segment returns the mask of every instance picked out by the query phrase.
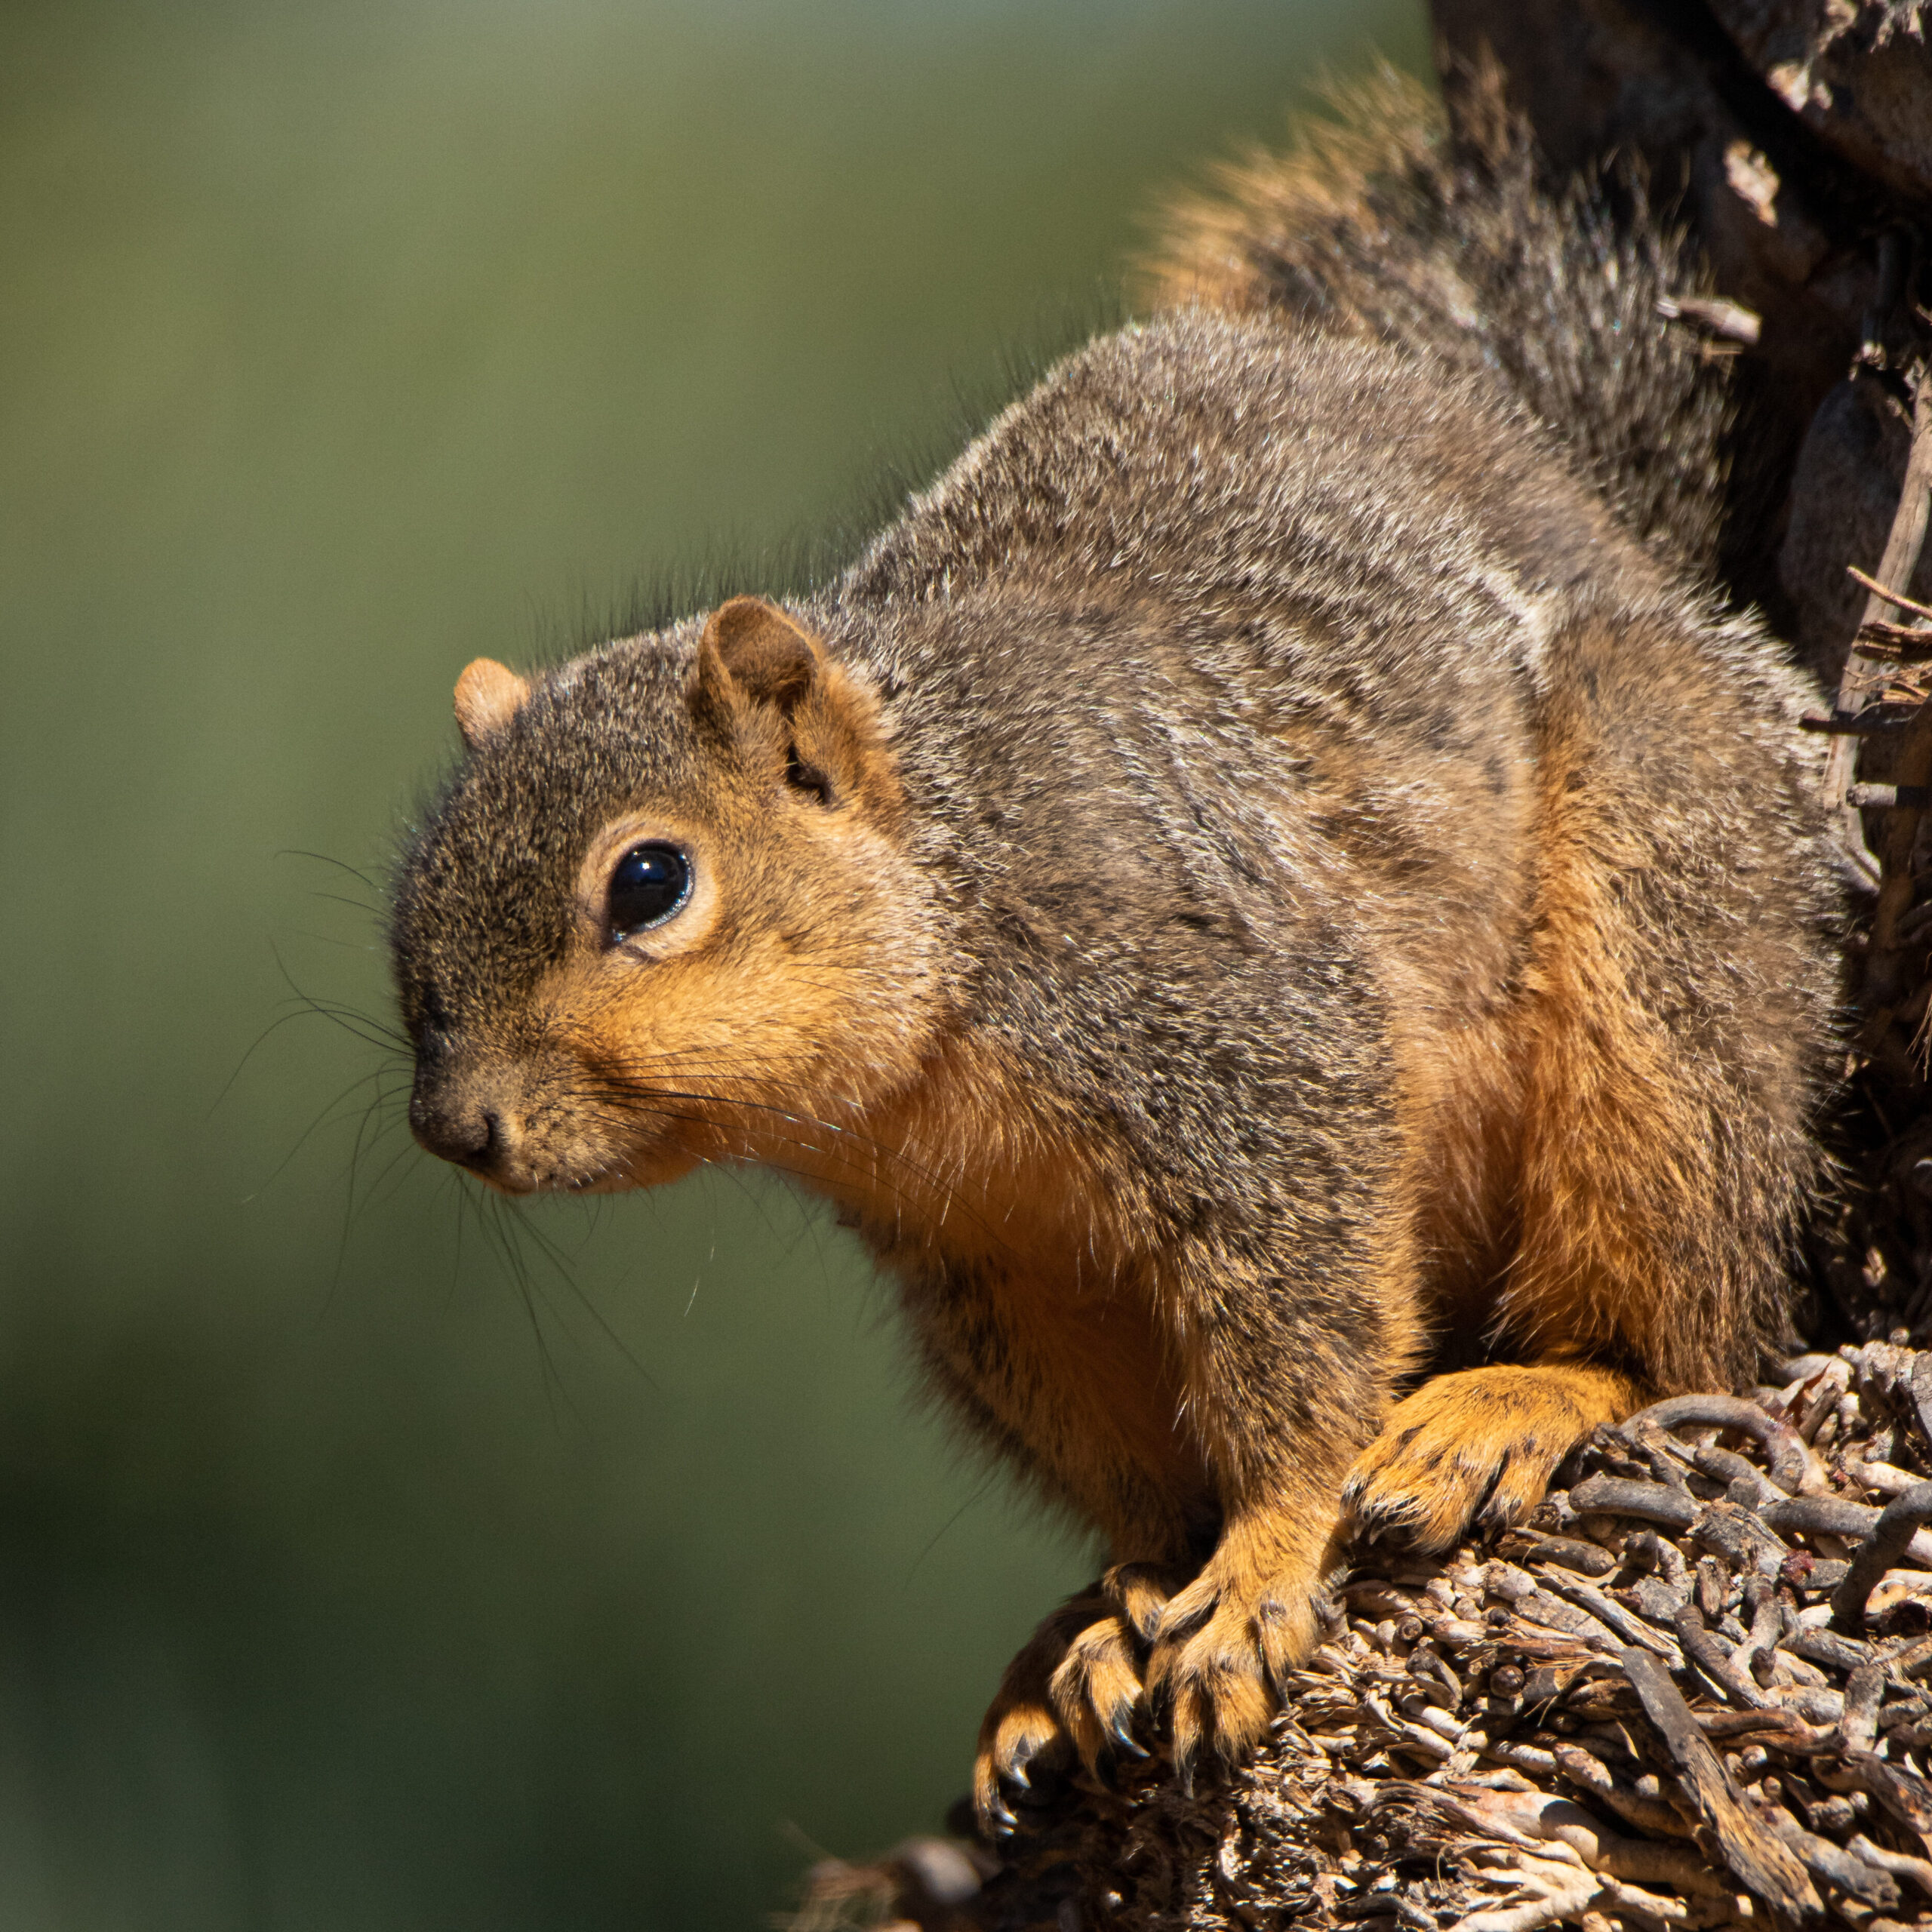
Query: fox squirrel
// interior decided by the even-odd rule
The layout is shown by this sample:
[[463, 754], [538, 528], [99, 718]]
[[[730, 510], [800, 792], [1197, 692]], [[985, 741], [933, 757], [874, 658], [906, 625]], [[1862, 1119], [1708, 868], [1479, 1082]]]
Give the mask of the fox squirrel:
[[1806, 692], [1773, 640], [1710, 588], [1724, 410], [1721, 369], [1657, 318], [1659, 297], [1692, 276], [1632, 179], [1545, 192], [1525, 140], [1474, 88], [1454, 138], [1418, 91], [1385, 78], [1349, 122], [1176, 215], [1154, 315], [1073, 353], [1004, 413], [831, 585], [783, 604], [747, 598], [526, 677], [479, 660], [455, 690], [465, 755], [404, 860], [393, 908], [394, 970], [417, 1060], [410, 1119], [423, 1145], [509, 1192], [617, 1190], [668, 1181], [703, 1161], [763, 1162], [829, 1198], [899, 1284], [926, 1381], [971, 1433], [1106, 1540], [1111, 1567], [1044, 1623], [1008, 1672], [980, 1735], [975, 1797], [995, 1825], [1041, 1754], [1096, 1761], [1157, 1718], [1181, 1767], [1247, 1748], [1313, 1644], [1352, 1537], [1394, 1535], [1428, 1550], [1524, 1515], [1578, 1439], [1660, 1392], [1740, 1384], [1788, 1334], [1787, 1244], [1821, 1161], [1812, 1128], [1831, 1057], [1835, 889], [1797, 713]]

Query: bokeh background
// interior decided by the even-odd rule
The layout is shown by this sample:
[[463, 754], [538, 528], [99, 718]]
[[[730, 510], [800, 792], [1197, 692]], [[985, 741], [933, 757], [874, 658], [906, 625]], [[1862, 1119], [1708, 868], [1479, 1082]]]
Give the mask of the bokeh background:
[[380, 941], [380, 884], [399, 827], [452, 747], [448, 690], [474, 654], [525, 661], [586, 641], [663, 584], [691, 598], [716, 570], [774, 590], [862, 524], [884, 478], [926, 474], [1027, 362], [1102, 315], [1155, 198], [1244, 139], [1278, 137], [1323, 75], [1427, 53], [1414, 0], [10, 0], [0, 8], [0, 1924], [32, 1929], [755, 1927], [819, 1849], [858, 1855], [937, 1823], [964, 1784], [973, 1730], [1004, 1660], [1091, 1554], [1018, 1510], [910, 1404], [882, 1290], [846, 1238], [774, 1184], [714, 1174], [653, 1197], [499, 1211], [408, 1143]]

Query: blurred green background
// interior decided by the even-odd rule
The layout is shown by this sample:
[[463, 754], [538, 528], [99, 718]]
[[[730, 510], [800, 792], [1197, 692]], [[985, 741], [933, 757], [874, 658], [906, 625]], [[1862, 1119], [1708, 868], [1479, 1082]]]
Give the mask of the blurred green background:
[[657, 1196], [495, 1215], [407, 1141], [375, 906], [396, 829], [450, 748], [449, 688], [473, 654], [525, 660], [595, 635], [645, 586], [734, 559], [747, 581], [782, 589], [800, 540], [851, 527], [889, 469], [928, 469], [1023, 356], [1097, 314], [1155, 196], [1244, 137], [1277, 136], [1322, 72], [1426, 54], [1414, 0], [1146, 0], [1146, 4], [386, 0], [383, 4], [15, 0], [0, 11], [0, 869], [5, 946], [0, 1314], [0, 1925], [85, 1929], [756, 1927], [817, 1847], [858, 1855], [937, 1823], [965, 1783], [973, 1730], [1004, 1660], [1089, 1554], [1021, 1514], [909, 1402], [881, 1290], [844, 1237], [774, 1185], [711, 1175]]

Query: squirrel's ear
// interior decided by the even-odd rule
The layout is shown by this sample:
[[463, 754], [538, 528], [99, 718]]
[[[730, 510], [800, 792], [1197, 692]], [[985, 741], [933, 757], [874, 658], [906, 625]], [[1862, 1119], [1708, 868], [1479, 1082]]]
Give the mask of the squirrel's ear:
[[690, 695], [698, 724], [768, 765], [772, 777], [815, 797], [825, 806], [860, 800], [875, 812], [893, 811], [901, 798], [891, 759], [879, 730], [876, 706], [867, 689], [824, 651], [818, 642], [783, 609], [758, 598], [730, 599], [712, 615], [701, 637]]
[[454, 700], [455, 718], [466, 746], [473, 751], [506, 725], [530, 695], [528, 681], [496, 660], [481, 657], [470, 663], [460, 674], [455, 688]]
[[742, 596], [730, 599], [711, 615], [700, 643], [697, 675], [700, 698], [728, 713], [734, 695], [772, 706], [789, 718], [820, 676], [823, 659], [816, 641], [781, 608], [759, 598]]

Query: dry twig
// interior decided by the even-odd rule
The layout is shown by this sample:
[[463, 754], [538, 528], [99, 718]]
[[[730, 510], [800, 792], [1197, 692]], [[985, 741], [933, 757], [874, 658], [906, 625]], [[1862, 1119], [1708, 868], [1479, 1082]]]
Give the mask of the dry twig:
[[[1896, 607], [1931, 615], [1902, 596], [1918, 565], [1932, 505], [1932, 374], [1921, 368], [1915, 383], [1912, 443], [1900, 500], [1875, 580], [1854, 568], [1851, 574], [1869, 592], [1841, 678], [1834, 715], [1841, 724], [1854, 721], [1863, 706], [1863, 694], [1884, 669], [1884, 661], [1861, 648], [1869, 627], [1884, 622], [1887, 608]], [[1909, 863], [1922, 805], [1901, 801], [1888, 814], [1878, 857], [1879, 895], [1866, 975], [1881, 999], [1896, 972], [1897, 921], [1910, 903], [1913, 888]], [[1846, 850], [1860, 863], [1869, 863], [1858, 810], [1847, 801], [1856, 760], [1854, 737], [1837, 737], [1827, 757], [1823, 789]], [[1896, 784], [1923, 790], [1932, 777], [1932, 719], [1921, 705], [1897, 763]]]

